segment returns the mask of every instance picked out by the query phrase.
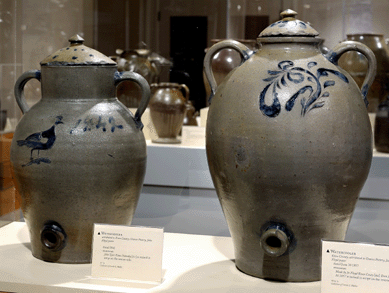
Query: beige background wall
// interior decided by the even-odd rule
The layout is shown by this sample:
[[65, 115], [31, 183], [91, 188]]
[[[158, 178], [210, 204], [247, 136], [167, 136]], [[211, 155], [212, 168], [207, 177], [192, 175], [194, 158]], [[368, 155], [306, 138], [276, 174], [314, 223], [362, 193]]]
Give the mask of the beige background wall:
[[[144, 42], [149, 48], [169, 59], [169, 24], [170, 16], [208, 16], [208, 46], [212, 38], [244, 38], [244, 15], [268, 15], [271, 23], [279, 19], [279, 12], [289, 7], [298, 11], [300, 19], [311, 23], [326, 41], [325, 45], [331, 48], [346, 37], [346, 33], [361, 33], [372, 32], [381, 33], [389, 38], [389, 2], [385, 0], [187, 0], [2, 0], [0, 4], [0, 90], [1, 108], [6, 109], [11, 117], [20, 118], [21, 114], [13, 99], [13, 86], [18, 76], [24, 71], [32, 69], [39, 69], [39, 62], [46, 56], [54, 51], [67, 45], [67, 39], [77, 32], [84, 37], [87, 45], [97, 49], [110, 56], [116, 48], [133, 48]], [[32, 80], [26, 87], [27, 100], [32, 104], [40, 98], [40, 84]]]
[[[4, 0], [0, 2], [0, 17], [2, 21], [0, 23], [0, 63], [1, 93], [2, 109], [6, 109], [9, 117], [20, 119], [21, 113], [15, 102], [13, 94], [13, 87], [20, 74], [25, 71], [35, 69], [40, 69], [39, 62], [48, 55], [67, 45], [70, 37], [77, 33], [83, 36], [87, 40], [86, 44], [93, 45], [93, 0], [21, 0], [17, 1], [13, 0]], [[39, 81], [33, 80], [28, 82], [25, 88], [25, 93], [28, 103], [32, 105], [41, 98]]]
[[19, 31], [16, 28], [20, 26], [20, 18], [15, 18], [16, 14], [20, 14], [21, 10], [19, 5], [17, 5], [16, 1], [8, 1], [0, 1], [0, 20], [1, 18], [0, 27], [0, 92], [1, 110], [5, 110], [8, 112], [8, 116], [16, 117], [19, 112], [15, 107], [13, 92], [13, 86], [16, 80], [16, 78], [22, 71], [22, 65], [21, 40]]

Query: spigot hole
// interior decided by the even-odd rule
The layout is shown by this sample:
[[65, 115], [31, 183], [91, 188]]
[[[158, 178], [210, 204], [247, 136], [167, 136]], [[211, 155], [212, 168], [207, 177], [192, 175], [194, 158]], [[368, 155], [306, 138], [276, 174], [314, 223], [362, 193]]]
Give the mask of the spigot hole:
[[280, 239], [274, 236], [271, 236], [266, 239], [266, 244], [270, 247], [272, 247], [276, 249], [281, 247], [282, 244]]
[[273, 257], [278, 257], [284, 254], [288, 250], [290, 242], [289, 241], [288, 237], [285, 233], [285, 232], [279, 229], [275, 228], [271, 228], [271, 229], [266, 230], [262, 235], [260, 240], [261, 246], [265, 253], [270, 256]]
[[41, 242], [44, 247], [52, 251], [58, 251], [63, 249], [66, 245], [67, 240], [67, 236], [63, 228], [57, 223], [53, 221], [48, 221], [43, 227], [40, 234], [41, 238]]
[[42, 239], [44, 246], [50, 249], [57, 247], [60, 241], [59, 237], [54, 233], [52, 232], [46, 232], [42, 233]]

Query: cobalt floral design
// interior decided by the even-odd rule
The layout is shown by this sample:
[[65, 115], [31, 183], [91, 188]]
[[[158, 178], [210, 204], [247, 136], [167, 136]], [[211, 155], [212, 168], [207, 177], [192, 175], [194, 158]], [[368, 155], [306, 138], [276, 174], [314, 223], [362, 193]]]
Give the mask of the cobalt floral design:
[[[326, 102], [322, 99], [329, 97], [329, 92], [322, 90], [335, 85], [335, 81], [327, 78], [330, 73], [346, 83], [349, 82], [346, 76], [335, 70], [323, 68], [317, 68], [315, 75], [313, 69], [317, 66], [317, 62], [309, 62], [307, 65], [308, 70], [301, 67], [295, 67], [293, 61], [281, 61], [278, 65], [279, 70], [268, 70], [269, 77], [262, 80], [270, 83], [261, 91], [259, 98], [260, 111], [265, 115], [269, 117], [275, 117], [280, 114], [282, 106], [283, 106], [287, 112], [292, 110], [298, 98], [300, 98], [301, 107], [301, 115], [303, 116], [311, 110], [317, 108], [323, 107]], [[281, 105], [279, 98], [280, 93], [284, 87], [288, 87], [291, 85], [302, 85], [286, 102], [285, 104], [286, 105]], [[272, 104], [268, 105], [265, 100], [269, 95], [272, 99]], [[323, 83], [319, 80], [325, 76], [326, 80]]]
[[110, 116], [108, 119], [108, 121], [101, 116], [99, 116], [96, 122], [96, 119], [92, 117], [88, 117], [84, 119], [78, 119], [74, 127], [71, 129], [70, 134], [74, 134], [77, 131], [88, 132], [96, 129], [100, 129], [104, 132], [108, 131], [109, 129], [112, 133], [117, 129], [123, 129], [123, 125], [119, 124], [116, 124], [116, 122], [114, 118]]
[[274, 23], [269, 26], [272, 27], [284, 27], [288, 24], [293, 23], [301, 29], [306, 29], [307, 27], [306, 23], [303, 22], [299, 20], [295, 20], [292, 22], [289, 20], [281, 20], [279, 21]]

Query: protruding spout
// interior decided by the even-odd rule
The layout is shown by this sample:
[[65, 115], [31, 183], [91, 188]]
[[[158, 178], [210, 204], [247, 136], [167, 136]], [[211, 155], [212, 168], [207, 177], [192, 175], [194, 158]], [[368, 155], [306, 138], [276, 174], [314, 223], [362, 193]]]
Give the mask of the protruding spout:
[[265, 230], [260, 239], [260, 243], [262, 248], [267, 255], [274, 257], [278, 257], [286, 253], [290, 245], [290, 235], [284, 225], [280, 224], [270, 224]]
[[42, 243], [44, 247], [53, 251], [59, 251], [63, 249], [66, 245], [67, 240], [67, 236], [64, 230], [57, 222], [53, 221], [47, 221], [41, 230], [41, 243]]

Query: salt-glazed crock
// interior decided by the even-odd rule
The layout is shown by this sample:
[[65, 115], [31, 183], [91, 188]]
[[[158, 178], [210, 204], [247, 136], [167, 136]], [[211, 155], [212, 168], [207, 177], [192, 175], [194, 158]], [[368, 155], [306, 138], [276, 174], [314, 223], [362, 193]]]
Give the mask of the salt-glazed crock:
[[183, 121], [183, 125], [186, 126], [198, 126], [197, 119], [198, 115], [199, 117], [199, 112], [197, 111], [196, 110], [192, 102], [193, 101], [188, 100], [186, 103], [186, 114]]
[[[363, 44], [351, 41], [341, 43], [325, 55], [320, 52], [321, 39], [316, 31], [308, 24], [296, 19], [294, 11], [288, 10], [281, 13], [282, 19], [266, 28], [258, 37], [259, 50], [255, 54], [241, 43], [234, 41], [219, 42], [209, 49], [204, 60], [205, 71], [213, 92], [206, 125], [206, 149], [210, 171], [234, 244], [236, 265], [239, 270], [256, 277], [286, 281], [312, 281], [320, 279], [321, 239], [343, 240], [360, 192], [368, 175], [372, 157], [372, 132], [366, 107], [366, 94], [374, 78], [376, 67], [375, 55]], [[242, 54], [242, 65], [231, 71], [220, 85], [216, 86], [211, 67], [212, 56], [223, 48], [233, 48]], [[361, 91], [348, 73], [337, 66], [337, 61], [343, 53], [352, 50], [360, 52], [369, 59], [369, 69]]]
[[[137, 73], [127, 72], [118, 73], [116, 63], [99, 52], [83, 45], [83, 39], [77, 35], [70, 39], [70, 45], [50, 55], [41, 62], [41, 70], [28, 71], [21, 75], [15, 85], [15, 97], [24, 115], [18, 124], [13, 139], [11, 149], [11, 158], [18, 187], [22, 197], [22, 210], [30, 232], [32, 254], [37, 258], [47, 261], [65, 263], [87, 263], [91, 261], [91, 248], [93, 223], [127, 224], [131, 222], [138, 200], [143, 182], [146, 165], [146, 146], [142, 128], [141, 117], [147, 106], [150, 96], [150, 89], [146, 80]], [[124, 80], [130, 80], [140, 85], [142, 89], [142, 102], [134, 116], [115, 96], [115, 87]], [[42, 99], [30, 109], [23, 94], [25, 84], [32, 78], [40, 80], [42, 88]]]
[[181, 141], [178, 137], [182, 127], [187, 109], [186, 105], [189, 99], [189, 88], [184, 84], [182, 84], [168, 82], [158, 83], [150, 84], [153, 93], [150, 102], [150, 116], [158, 135], [157, 139], [151, 140], [156, 143], [173, 144], [181, 143]]

